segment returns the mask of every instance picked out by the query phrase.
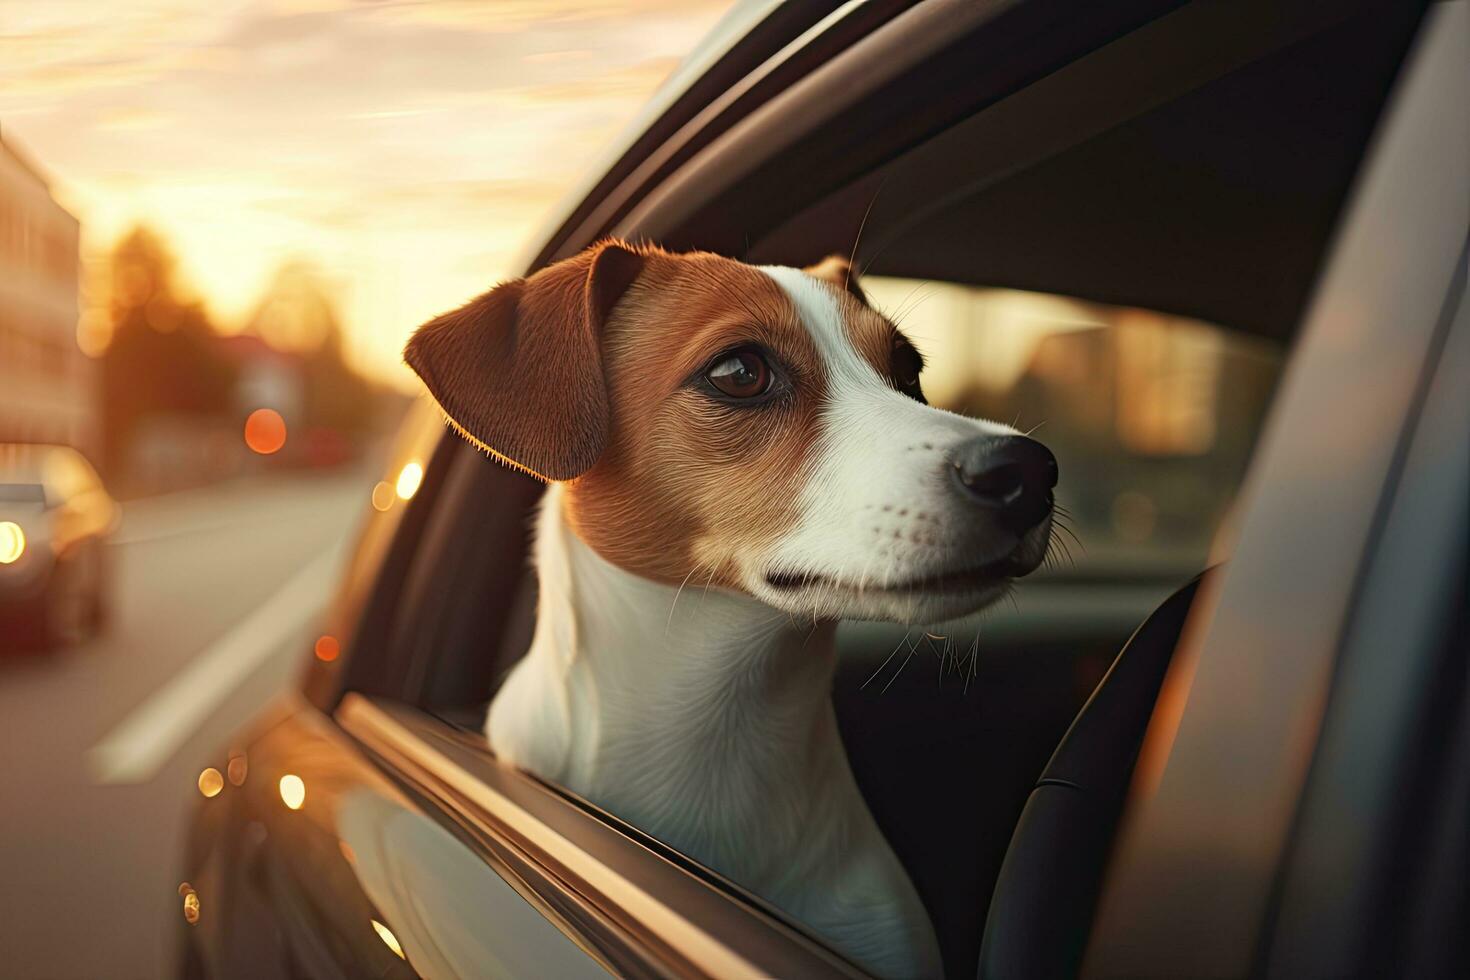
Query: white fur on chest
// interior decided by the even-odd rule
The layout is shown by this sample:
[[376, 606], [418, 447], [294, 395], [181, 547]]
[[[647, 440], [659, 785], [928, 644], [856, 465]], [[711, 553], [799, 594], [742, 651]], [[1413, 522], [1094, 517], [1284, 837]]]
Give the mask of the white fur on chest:
[[883, 976], [937, 976], [940, 963], [931, 927], [908, 877], [880, 834], [856, 787], [840, 741], [829, 697], [834, 659], [831, 625], [797, 624], [786, 614], [749, 597], [713, 590], [692, 581], [678, 590], [631, 575], [600, 559], [568, 529], [562, 517], [562, 487], [551, 485], [542, 506], [536, 549], [540, 591], [536, 632], [528, 655], [516, 665], [494, 701], [486, 725], [490, 744], [502, 759], [567, 787], [778, 906], [868, 969]]

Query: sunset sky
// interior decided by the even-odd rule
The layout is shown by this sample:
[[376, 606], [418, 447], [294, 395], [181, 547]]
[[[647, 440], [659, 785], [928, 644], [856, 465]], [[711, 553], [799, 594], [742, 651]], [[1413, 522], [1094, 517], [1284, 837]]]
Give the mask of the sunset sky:
[[225, 328], [239, 328], [277, 269], [292, 259], [316, 264], [340, 301], [353, 360], [375, 376], [407, 384], [398, 353], [412, 327], [514, 273], [513, 262], [553, 205], [601, 156], [663, 79], [731, 5], [727, 0], [199, 0], [0, 0], [0, 130], [42, 166], [59, 197], [83, 222], [84, 254], [94, 264], [124, 232], [139, 221], [158, 229], [178, 254], [183, 276]]

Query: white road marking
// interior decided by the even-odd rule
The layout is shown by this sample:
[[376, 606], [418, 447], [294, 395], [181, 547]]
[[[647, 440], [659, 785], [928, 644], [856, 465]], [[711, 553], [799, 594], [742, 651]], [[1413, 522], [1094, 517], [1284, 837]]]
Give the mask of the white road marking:
[[300, 569], [285, 585], [210, 646], [196, 656], [169, 681], [100, 740], [88, 753], [88, 764], [96, 782], [103, 784], [143, 783], [152, 777], [242, 682], [285, 643], [295, 641], [324, 606], [336, 576], [341, 549], [334, 546]]
[[253, 515], [245, 514], [234, 518], [220, 519], [164, 528], [156, 528], [145, 531], [130, 533], [131, 529], [126, 526], [124, 530], [105, 540], [108, 545], [121, 546], [163, 540], [171, 538], [226, 529], [253, 520]]

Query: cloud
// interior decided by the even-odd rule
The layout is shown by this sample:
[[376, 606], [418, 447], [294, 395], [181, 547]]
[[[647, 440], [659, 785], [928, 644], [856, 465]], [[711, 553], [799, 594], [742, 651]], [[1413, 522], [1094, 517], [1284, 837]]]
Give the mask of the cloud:
[[119, 107], [103, 113], [96, 125], [99, 131], [110, 131], [114, 132], [159, 130], [176, 122], [170, 114], [139, 107]]
[[23, 94], [62, 92], [133, 83], [166, 73], [189, 59], [189, 53], [208, 44], [211, 37], [225, 29], [246, 6], [245, 0], [216, 0], [208, 5], [186, 0], [164, 0], [106, 5], [86, 0], [0, 0], [0, 89], [8, 103]]
[[0, 0], [0, 118], [55, 178], [58, 194], [81, 216], [88, 255], [99, 255], [136, 221], [154, 225], [173, 243], [185, 273], [226, 321], [246, 315], [284, 255], [309, 255], [343, 284], [345, 324], [356, 360], [383, 376], [395, 377], [405, 331], [519, 270], [512, 262], [558, 200], [728, 5], [674, 0], [496, 0], [430, 3], [407, 0], [133, 0], [129, 4], [77, 0]]
[[660, 57], [647, 60], [611, 71], [597, 73], [550, 83], [510, 90], [510, 96], [532, 103], [560, 102], [574, 103], [608, 99], [622, 101], [645, 97], [656, 89], [677, 67], [681, 59], [677, 57]]
[[728, 0], [357, 0], [356, 7], [390, 23], [424, 25], [474, 30], [489, 33], [509, 33], [527, 31], [558, 24], [577, 24], [642, 20], [661, 15], [673, 15], [711, 20], [730, 6]]

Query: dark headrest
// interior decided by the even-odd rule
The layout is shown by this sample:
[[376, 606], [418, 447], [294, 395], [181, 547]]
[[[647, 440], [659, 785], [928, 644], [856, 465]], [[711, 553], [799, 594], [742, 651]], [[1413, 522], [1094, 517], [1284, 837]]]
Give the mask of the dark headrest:
[[979, 964], [980, 980], [1075, 977], [1086, 943], [1101, 880], [1138, 753], [1187, 614], [1200, 584], [1216, 572], [1212, 569], [1195, 578], [1164, 601], [1132, 635], [1064, 736], [1033, 790], [1014, 832], [997, 883], [987, 919]]

